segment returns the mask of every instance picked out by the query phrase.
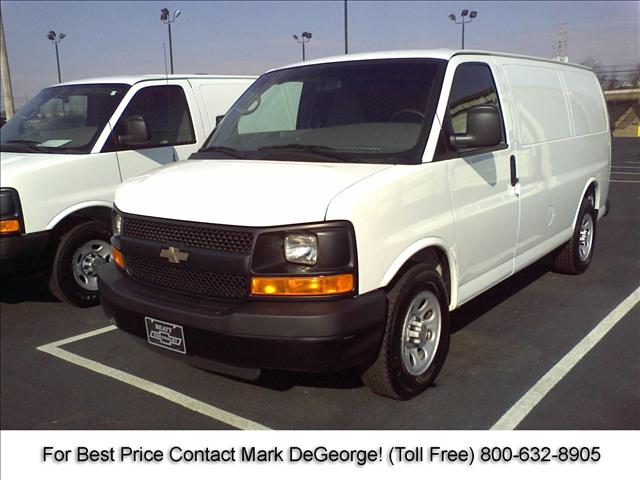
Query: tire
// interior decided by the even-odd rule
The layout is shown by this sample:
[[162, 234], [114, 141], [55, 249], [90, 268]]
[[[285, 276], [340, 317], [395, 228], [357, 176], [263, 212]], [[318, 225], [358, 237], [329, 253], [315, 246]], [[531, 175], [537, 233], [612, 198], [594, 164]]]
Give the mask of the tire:
[[89, 221], [76, 226], [61, 236], [53, 257], [49, 286], [52, 293], [61, 301], [79, 307], [90, 307], [99, 304], [96, 273], [100, 265], [111, 260], [110, 238], [111, 234], [110, 226], [102, 222], [96, 221]]
[[596, 230], [597, 220], [593, 197], [590, 194], [583, 199], [578, 213], [576, 225], [571, 239], [558, 250], [553, 261], [553, 268], [556, 272], [575, 275], [583, 273], [588, 267], [593, 256], [596, 238]]
[[[375, 393], [392, 399], [405, 400], [416, 396], [432, 385], [443, 365], [448, 352], [450, 336], [449, 325], [449, 315], [446, 288], [441, 277], [434, 268], [426, 264], [417, 264], [405, 272], [388, 294], [388, 309], [386, 326], [382, 343], [377, 359], [362, 375], [363, 383]], [[420, 305], [422, 300], [426, 301], [425, 305], [418, 309], [418, 317], [414, 317], [408, 314], [412, 308]], [[409, 320], [423, 317], [419, 327]], [[435, 327], [436, 317], [439, 317], [439, 330]], [[422, 350], [419, 344], [424, 341], [426, 347]]]

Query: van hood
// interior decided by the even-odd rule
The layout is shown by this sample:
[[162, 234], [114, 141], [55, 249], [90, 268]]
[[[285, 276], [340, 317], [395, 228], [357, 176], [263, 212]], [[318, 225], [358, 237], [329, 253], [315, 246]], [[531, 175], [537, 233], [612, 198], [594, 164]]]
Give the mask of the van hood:
[[69, 155], [50, 153], [31, 152], [27, 153], [17, 152], [0, 152], [0, 169], [2, 169], [2, 174], [0, 180], [3, 187], [16, 187], [15, 183], [26, 176], [34, 174], [43, 167], [49, 167], [54, 163], [62, 163], [69, 160]]
[[334, 196], [358, 181], [391, 167], [391, 165], [369, 164], [348, 164], [250, 160], [189, 160], [179, 162], [130, 180], [121, 185], [116, 192], [115, 204], [122, 212], [147, 216], [208, 223], [260, 227], [323, 221], [325, 217], [327, 206]]
[[17, 162], [36, 156], [36, 154], [26, 153], [4, 152], [0, 152], [0, 164], [3, 168], [8, 166], [13, 163]]
[[0, 151], [0, 165], [4, 168], [13, 166], [18, 164], [24, 167], [26, 163], [37, 163], [43, 161], [50, 161], [51, 158], [62, 158], [69, 157], [69, 154], [64, 154], [45, 152], [14, 152]]

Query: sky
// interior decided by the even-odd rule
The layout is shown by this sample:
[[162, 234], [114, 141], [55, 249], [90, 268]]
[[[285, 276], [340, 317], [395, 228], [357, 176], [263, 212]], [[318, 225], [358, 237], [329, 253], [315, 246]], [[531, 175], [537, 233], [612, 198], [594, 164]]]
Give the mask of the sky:
[[[45, 36], [49, 30], [66, 33], [66, 37], [59, 45], [63, 81], [100, 76], [165, 72], [163, 41], [168, 54], [168, 28], [160, 20], [160, 8], [181, 9], [181, 14], [172, 25], [175, 73], [259, 74], [271, 68], [300, 61], [302, 49], [291, 36], [308, 30], [313, 36], [307, 47], [307, 58], [317, 58], [344, 53], [343, 1], [166, 1], [60, 1], [0, 1], [16, 108], [42, 88], [58, 82], [54, 47]], [[364, 1], [348, 0], [349, 52], [407, 49], [460, 48], [461, 29], [447, 18], [451, 12], [459, 16], [461, 9], [478, 10], [478, 17], [465, 27], [465, 48], [500, 51], [547, 57], [553, 57], [554, 34], [560, 21], [566, 22], [569, 61], [580, 62], [590, 57], [604, 65], [632, 68], [640, 61], [640, 2], [626, 1], [582, 2], [484, 2]]]

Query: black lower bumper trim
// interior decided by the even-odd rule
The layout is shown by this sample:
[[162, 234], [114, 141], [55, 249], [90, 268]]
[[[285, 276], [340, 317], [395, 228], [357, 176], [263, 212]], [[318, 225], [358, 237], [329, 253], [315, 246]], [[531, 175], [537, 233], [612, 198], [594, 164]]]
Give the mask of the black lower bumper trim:
[[12, 274], [30, 273], [41, 267], [47, 251], [51, 234], [49, 231], [20, 235], [0, 236], [0, 269], [3, 275]]
[[213, 302], [178, 295], [134, 282], [114, 265], [104, 265], [99, 272], [99, 286], [103, 309], [119, 328], [138, 337], [146, 339], [145, 316], [183, 326], [187, 355], [205, 358], [237, 367], [251, 369], [269, 369], [314, 372], [340, 370], [370, 363], [376, 358], [382, 339], [386, 314], [386, 296], [384, 290], [378, 290], [356, 297], [331, 301], [280, 302], [260, 301], [231, 304]]

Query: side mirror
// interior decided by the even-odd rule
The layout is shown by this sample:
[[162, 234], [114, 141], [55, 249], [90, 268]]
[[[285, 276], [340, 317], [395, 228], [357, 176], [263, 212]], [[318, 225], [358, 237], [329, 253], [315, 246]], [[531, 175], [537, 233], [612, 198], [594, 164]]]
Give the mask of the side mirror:
[[218, 126], [225, 116], [226, 115], [219, 115], [215, 117], [216, 123], [216, 127]]
[[151, 139], [147, 129], [146, 123], [143, 117], [139, 115], [133, 115], [125, 118], [125, 124], [126, 134], [122, 135], [118, 135], [118, 140], [120, 144], [133, 147], [140, 146], [146, 143]]
[[464, 134], [456, 134], [450, 135], [449, 140], [451, 147], [455, 149], [462, 148], [470, 148], [491, 147], [499, 144], [502, 138], [500, 115], [497, 106], [489, 104], [472, 106], [467, 111], [467, 132]]

